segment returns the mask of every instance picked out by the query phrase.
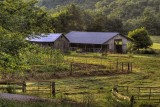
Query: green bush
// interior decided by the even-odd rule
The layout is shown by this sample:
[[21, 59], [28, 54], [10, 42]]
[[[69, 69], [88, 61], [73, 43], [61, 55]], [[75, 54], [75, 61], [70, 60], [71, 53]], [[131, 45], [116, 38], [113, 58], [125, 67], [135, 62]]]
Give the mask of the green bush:
[[159, 54], [153, 49], [150, 48], [146, 49], [138, 50], [134, 51], [134, 53], [141, 54]]
[[9, 84], [6, 88], [7, 93], [11, 93], [12, 94], [16, 93], [15, 87], [10, 85]]

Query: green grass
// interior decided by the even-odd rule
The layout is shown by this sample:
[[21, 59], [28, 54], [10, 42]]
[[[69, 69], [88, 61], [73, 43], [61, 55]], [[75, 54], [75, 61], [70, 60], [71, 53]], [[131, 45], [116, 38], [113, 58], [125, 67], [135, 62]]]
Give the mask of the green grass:
[[[119, 54], [109, 54], [106, 56], [101, 57], [101, 54], [94, 53], [84, 54], [70, 53], [72, 54], [64, 57], [67, 62], [70, 62], [66, 64], [70, 64], [71, 61], [72, 62], [82, 63], [93, 64], [104, 65], [109, 68], [111, 64], [115, 69], [117, 58], [119, 62], [133, 62], [133, 72], [129, 74], [123, 74], [119, 75], [117, 74], [110, 76], [111, 75], [106, 76], [102, 76], [82, 77], [69, 77], [62, 79], [53, 79], [56, 83], [56, 98], [59, 99], [63, 99], [77, 102], [78, 103], [86, 103], [86, 100], [87, 101], [95, 107], [115, 107], [119, 105], [118, 107], [123, 107], [128, 106], [128, 102], [118, 102], [111, 98], [111, 90], [115, 85], [132, 86], [155, 86], [160, 87], [160, 54], [156, 55], [139, 55]], [[153, 36], [151, 37], [154, 42], [154, 43], [152, 47], [154, 49], [160, 50], [160, 37], [157, 36]], [[135, 103], [139, 105], [139, 102]], [[42, 106], [44, 105], [45, 107], [45, 104], [41, 104]], [[89, 72], [87, 71], [82, 71], [85, 72]], [[68, 105], [64, 106], [65, 107]]]
[[160, 36], [151, 36], [152, 41], [155, 43], [160, 43]]
[[[91, 99], [92, 98], [94, 98], [94, 102], [100, 107], [105, 107], [105, 105], [110, 103], [111, 102], [108, 97], [110, 97], [111, 89], [115, 86], [113, 85], [133, 86], [155, 86], [160, 87], [160, 65], [159, 67], [160, 61], [160, 55], [134, 55], [130, 58], [129, 55], [122, 54], [111, 54], [105, 57], [101, 58], [100, 54], [96, 54], [90, 53], [92, 54], [75, 54], [71, 56], [65, 57], [68, 61], [84, 63], [97, 64], [102, 64], [106, 66], [110, 66], [110, 61], [115, 67], [116, 63], [118, 57], [119, 62], [133, 62], [133, 73], [129, 74], [118, 75], [112, 76], [105, 76], [97, 77], [99, 76], [90, 77], [82, 78], [84, 77], [79, 78], [75, 78], [61, 79], [56, 80], [57, 91], [58, 93], [62, 93], [68, 98], [78, 101], [83, 101], [83, 96], [88, 95], [92, 95]], [[112, 103], [110, 106], [112, 107], [113, 106], [114, 107]]]
[[150, 47], [157, 50], [160, 50], [160, 36], [151, 36], [151, 38], [153, 42], [153, 46]]
[[158, 50], [160, 50], [160, 43], [153, 43], [153, 46], [151, 48]]
[[151, 38], [153, 42], [153, 46], [151, 48], [158, 50], [160, 50], [160, 36], [151, 36]]

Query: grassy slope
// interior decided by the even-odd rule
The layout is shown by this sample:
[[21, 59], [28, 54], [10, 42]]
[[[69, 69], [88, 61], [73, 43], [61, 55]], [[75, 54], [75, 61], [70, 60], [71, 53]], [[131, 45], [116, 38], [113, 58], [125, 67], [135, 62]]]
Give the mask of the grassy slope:
[[[56, 80], [57, 86], [57, 88], [61, 94], [61, 92], [63, 93], [68, 95], [66, 96], [72, 97], [72, 99], [81, 100], [83, 100], [83, 96], [86, 94], [81, 94], [87, 92], [93, 95], [98, 104], [101, 104], [98, 106], [104, 106], [105, 104], [111, 102], [106, 100], [107, 97], [110, 96], [110, 91], [113, 87], [115, 85], [137, 86], [160, 86], [160, 68], [159, 64], [160, 60], [160, 55], [155, 56], [153, 55], [134, 55], [134, 57], [130, 58], [128, 58], [128, 55], [108, 55], [106, 60], [102, 60], [107, 67], [107, 60], [116, 61], [117, 57], [118, 56], [119, 57], [119, 61], [129, 61], [134, 62], [133, 67], [134, 65], [133, 71], [135, 71], [131, 74], [124, 75], [106, 76], [98, 77], [78, 78], [70, 78], [66, 79]], [[88, 63], [95, 63], [100, 64], [100, 62], [101, 60], [97, 58], [88, 58]], [[77, 57], [76, 56], [75, 61], [80, 62], [85, 61], [85, 58], [81, 57]]]
[[[111, 99], [111, 89], [112, 89], [114, 85], [138, 86], [160, 86], [160, 68], [159, 64], [160, 60], [160, 55], [133, 55], [133, 57], [129, 57], [129, 55], [125, 55], [111, 54], [113, 55], [109, 55], [104, 59], [102, 60], [102, 64], [109, 66], [109, 62], [115, 62], [113, 63], [114, 65], [118, 57], [119, 61], [123, 61], [127, 62], [129, 61], [134, 62], [133, 65], [133, 73], [129, 74], [122, 75], [106, 76], [83, 77], [76, 78], [70, 77], [63, 79], [56, 79], [56, 88], [57, 98], [65, 98], [80, 102], [83, 102], [88, 100], [89, 98], [89, 102], [94, 104], [95, 106], [100, 107], [115, 107], [116, 102]], [[100, 54], [93, 54], [81, 55], [74, 54], [74, 58], [73, 56], [66, 57], [68, 61], [83, 62], [83, 63], [87, 61], [87, 63], [101, 64], [101, 61]], [[155, 42], [153, 46], [154, 49], [159, 48], [160, 41], [160, 37], [152, 37], [153, 41]], [[30, 107], [39, 106], [45, 106], [48, 104], [42, 104], [36, 103], [38, 104], [27, 104], [27, 106], [25, 107], [32, 106]], [[23, 105], [20, 102], [18, 105], [16, 104], [5, 102], [7, 103], [3, 102], [6, 104], [6, 107], [8, 103], [10, 107], [15, 104], [15, 107]], [[54, 107], [53, 104], [52, 107]], [[50, 106], [52, 105], [47, 105]]]
[[[129, 61], [134, 62], [134, 69], [133, 67], [134, 72], [131, 74], [123, 75], [107, 76], [97, 77], [77, 78], [60, 79], [56, 80], [56, 84], [58, 92], [61, 93], [70, 98], [77, 101], [82, 101], [87, 94], [85, 93], [89, 93], [90, 97], [96, 102], [97, 102], [98, 106], [104, 106], [107, 104], [109, 104], [113, 106], [112, 102], [110, 98], [110, 91], [114, 85], [118, 85], [137, 86], [160, 86], [160, 68], [159, 64], [160, 60], [160, 55], [133, 55], [135, 56], [129, 58], [128, 55], [109, 55], [106, 60], [102, 60], [104, 65], [105, 64], [107, 66], [108, 59], [110, 61], [116, 61], [118, 56], [119, 57], [119, 61]], [[100, 64], [102, 59], [98, 58], [94, 58], [90, 56], [96, 56], [93, 54], [91, 55], [87, 55], [87, 62], [90, 63], [95, 63]], [[160, 41], [160, 37], [151, 37], [154, 42], [153, 48], [158, 49], [160, 49], [159, 45]], [[77, 62], [84, 62], [86, 61], [86, 55], [82, 55], [85, 56], [85, 57], [76, 56], [78, 57], [70, 58], [71, 59]], [[98, 56], [100, 55], [95, 55]]]

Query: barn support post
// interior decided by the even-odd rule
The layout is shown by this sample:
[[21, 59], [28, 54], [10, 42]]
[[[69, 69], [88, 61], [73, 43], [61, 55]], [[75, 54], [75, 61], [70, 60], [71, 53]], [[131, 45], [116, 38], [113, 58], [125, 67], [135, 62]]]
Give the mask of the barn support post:
[[56, 94], [55, 90], [56, 92], [55, 87], [55, 82], [52, 82], [51, 85], [52, 92], [51, 93], [54, 98]]
[[22, 92], [25, 93], [26, 91], [26, 83], [27, 82], [23, 81], [22, 86]]

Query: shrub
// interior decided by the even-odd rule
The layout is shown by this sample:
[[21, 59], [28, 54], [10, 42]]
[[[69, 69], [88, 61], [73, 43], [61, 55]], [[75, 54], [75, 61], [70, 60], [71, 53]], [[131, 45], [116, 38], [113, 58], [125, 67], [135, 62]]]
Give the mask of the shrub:
[[11, 93], [12, 94], [16, 93], [15, 87], [10, 85], [9, 84], [6, 88], [7, 93]]
[[157, 53], [154, 49], [148, 48], [149, 49], [144, 49], [137, 51], [139, 50], [134, 51], [134, 53], [141, 54], [157, 54]]

